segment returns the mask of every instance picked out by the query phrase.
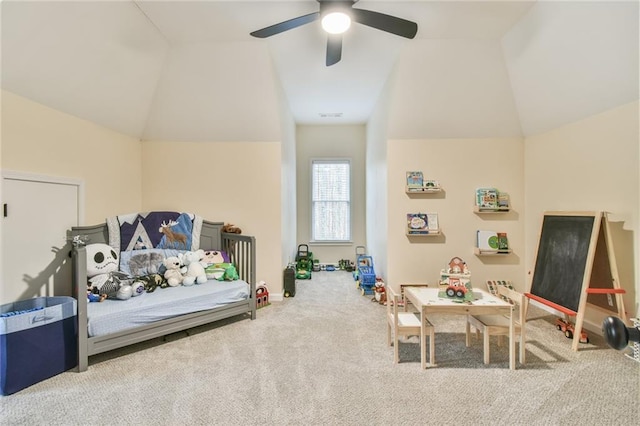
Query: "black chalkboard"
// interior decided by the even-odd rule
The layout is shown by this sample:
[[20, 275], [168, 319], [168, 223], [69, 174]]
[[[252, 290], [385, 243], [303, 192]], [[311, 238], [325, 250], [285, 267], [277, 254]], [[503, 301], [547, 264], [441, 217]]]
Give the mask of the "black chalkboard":
[[590, 244], [595, 220], [595, 216], [576, 215], [577, 216], [545, 215], [544, 217], [530, 293], [571, 310], [577, 313], [584, 281], [585, 270], [589, 256]]

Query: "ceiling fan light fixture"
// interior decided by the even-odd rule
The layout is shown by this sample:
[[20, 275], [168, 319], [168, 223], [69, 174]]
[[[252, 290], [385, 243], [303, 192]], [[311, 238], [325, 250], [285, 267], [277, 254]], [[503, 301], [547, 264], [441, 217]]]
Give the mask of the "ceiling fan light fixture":
[[321, 23], [323, 29], [327, 32], [331, 34], [341, 34], [347, 31], [351, 24], [351, 19], [347, 13], [341, 12], [332, 12], [326, 14], [322, 19]]

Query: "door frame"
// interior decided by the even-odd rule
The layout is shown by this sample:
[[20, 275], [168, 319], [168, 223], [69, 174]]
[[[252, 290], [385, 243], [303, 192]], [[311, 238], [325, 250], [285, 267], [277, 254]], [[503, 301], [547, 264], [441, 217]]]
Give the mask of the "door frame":
[[[78, 204], [77, 209], [78, 225], [84, 225], [85, 215], [85, 184], [83, 180], [56, 176], [44, 175], [27, 172], [3, 169], [0, 169], [1, 180], [0, 183], [0, 199], [4, 207], [4, 198], [2, 197], [5, 180], [15, 180], [65, 185], [76, 186]], [[0, 271], [3, 267], [3, 261], [2, 244], [0, 244]], [[0, 220], [0, 241], [3, 241], [2, 223], [5, 221]], [[2, 296], [2, 290], [0, 287], [0, 296]]]
[[[78, 201], [78, 211], [77, 211], [79, 226], [84, 226], [85, 210], [85, 185], [84, 180], [56, 176], [44, 175], [18, 171], [2, 169], [1, 171], [2, 177], [2, 185], [4, 185], [4, 179], [38, 182], [54, 184], [59, 184], [72, 186], [76, 186]], [[0, 196], [2, 193], [1, 188], [0, 190]]]

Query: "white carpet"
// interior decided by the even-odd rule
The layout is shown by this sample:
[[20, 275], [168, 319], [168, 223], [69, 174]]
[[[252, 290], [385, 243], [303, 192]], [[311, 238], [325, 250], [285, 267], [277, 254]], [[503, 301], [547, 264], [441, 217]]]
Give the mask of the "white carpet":
[[296, 296], [260, 309], [256, 321], [240, 318], [192, 330], [189, 336], [181, 333], [92, 357], [87, 373], [67, 372], [0, 399], [0, 421], [1, 425], [316, 425], [472, 425], [505, 424], [548, 425], [610, 425], [637, 424], [640, 364], [607, 347], [596, 335], [577, 352], [571, 350], [571, 341], [553, 328], [553, 317], [533, 308], [528, 321], [527, 364], [510, 372], [506, 348], [492, 344], [492, 365], [482, 364], [482, 342], [476, 340], [470, 349], [464, 345], [464, 318], [451, 315], [431, 318], [436, 328], [436, 367], [421, 372], [417, 337], [400, 344], [400, 364], [393, 364], [393, 349], [386, 345], [385, 307], [360, 294], [349, 272], [315, 272], [312, 280], [298, 281]]

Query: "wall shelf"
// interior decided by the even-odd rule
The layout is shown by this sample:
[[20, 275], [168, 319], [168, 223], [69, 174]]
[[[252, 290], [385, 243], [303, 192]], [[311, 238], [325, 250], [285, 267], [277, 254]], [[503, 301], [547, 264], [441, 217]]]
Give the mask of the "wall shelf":
[[510, 207], [501, 207], [497, 209], [481, 209], [478, 205], [474, 206], [474, 213], [479, 214], [500, 214], [507, 213], [510, 211]]
[[481, 249], [475, 246], [474, 250], [474, 254], [477, 256], [503, 256], [508, 255], [512, 253], [512, 249], [502, 250], [491, 250]]
[[434, 237], [442, 235], [441, 230], [442, 229], [439, 229], [435, 230], [429, 230], [428, 233], [410, 233], [408, 230], [406, 233], [407, 236], [412, 237]]
[[420, 188], [415, 188], [405, 187], [405, 193], [410, 194], [433, 194], [442, 192], [442, 188], [441, 187], [433, 188], [426, 187]]

